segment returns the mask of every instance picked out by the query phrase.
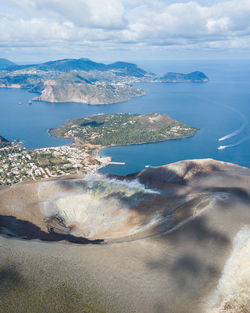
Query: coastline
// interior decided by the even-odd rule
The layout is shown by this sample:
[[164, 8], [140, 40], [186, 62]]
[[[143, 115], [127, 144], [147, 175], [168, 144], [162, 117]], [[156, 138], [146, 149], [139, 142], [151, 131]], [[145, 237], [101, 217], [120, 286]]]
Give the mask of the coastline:
[[[84, 101], [80, 99], [77, 99], [77, 101], [73, 99], [69, 100], [60, 101], [53, 99], [49, 100], [49, 98], [43, 99], [42, 96], [42, 92], [32, 91], [32, 88], [26, 87], [24, 87], [19, 84], [5, 85], [1, 84], [0, 87], [2, 89], [23, 89], [27, 90], [31, 93], [37, 94], [39, 95], [29, 99], [35, 102], [39, 102], [56, 103], [60, 104], [61, 103], [81, 103], [92, 106], [99, 106], [111, 104], [121, 103], [126, 102], [134, 98], [145, 96], [148, 93], [144, 90], [140, 88], [140, 91], [142, 93], [134, 95], [121, 100], [113, 101], [108, 101], [97, 103], [93, 103]], [[131, 83], [130, 88], [134, 88]]]
[[[56, 135], [57, 134], [52, 132], [60, 129], [63, 125], [57, 128], [51, 128], [48, 132], [50, 135], [59, 138], [63, 138], [72, 140], [72, 142], [68, 144], [67, 144], [63, 146], [77, 145], [75, 146], [85, 145], [95, 149], [94, 152], [96, 156], [96, 159], [102, 163], [98, 169], [96, 170], [96, 174], [102, 168], [106, 167], [113, 164], [119, 165], [123, 165], [127, 164], [123, 161], [113, 161], [111, 156], [101, 156], [101, 151], [107, 148], [123, 146], [132, 146], [150, 144], [168, 141], [169, 140], [180, 140], [193, 137], [197, 132], [200, 129], [196, 126], [193, 134], [189, 136], [189, 135], [181, 137], [182, 138], [171, 138], [163, 140], [151, 141], [147, 141], [139, 143], [119, 144], [114, 144], [103, 146], [105, 145], [94, 145], [90, 143], [81, 143], [79, 139], [74, 137], [63, 136], [63, 137]], [[68, 119], [64, 125], [66, 125], [73, 119]]]
[[74, 143], [69, 144], [56, 147], [48, 147], [31, 150], [27, 150], [24, 146], [19, 143], [11, 142], [11, 144], [0, 148], [0, 156], [1, 160], [0, 169], [0, 187], [4, 186], [13, 185], [19, 183], [45, 180], [50, 178], [55, 179], [59, 179], [63, 177], [75, 175], [85, 176], [86, 175], [94, 175], [98, 174], [99, 169], [108, 165], [113, 161], [110, 157], [101, 157], [99, 154], [101, 147], [94, 147], [90, 145], [78, 146]]
[[[182, 139], [194, 136], [194, 135], [198, 129], [194, 129], [192, 136], [184, 136], [180, 138], [170, 138], [165, 140], [151, 141], [147, 141], [140, 143], [101, 145], [92, 144], [88, 142], [82, 142], [76, 137], [63, 137], [71, 140], [70, 143], [55, 147], [47, 147], [28, 150], [20, 143], [13, 142], [10, 146], [2, 148], [0, 150], [2, 158], [2, 163], [0, 169], [1, 178], [0, 181], [0, 185], [12, 185], [18, 183], [29, 181], [38, 181], [52, 178], [57, 179], [68, 176], [77, 175], [83, 176], [88, 175], [99, 175], [101, 169], [111, 165], [123, 165], [127, 164], [123, 160], [119, 161], [113, 161], [111, 156], [102, 156], [101, 151], [106, 148], [117, 146], [130, 146], [154, 143], [176, 139]], [[48, 135], [63, 138], [53, 133], [54, 129], [48, 129]]]
[[121, 100], [111, 101], [107, 101], [95, 103], [91, 103], [90, 101], [85, 101], [79, 98], [76, 100], [72, 99], [68, 100], [60, 101], [53, 99], [49, 100], [49, 98], [43, 98], [42, 95], [32, 98], [32, 101], [42, 102], [55, 103], [59, 103], [57, 104], [64, 103], [81, 103], [92, 106], [99, 106], [113, 104], [121, 103], [126, 102], [134, 98], [145, 96], [147, 93], [147, 92], [141, 89], [141, 94], [134, 95]]

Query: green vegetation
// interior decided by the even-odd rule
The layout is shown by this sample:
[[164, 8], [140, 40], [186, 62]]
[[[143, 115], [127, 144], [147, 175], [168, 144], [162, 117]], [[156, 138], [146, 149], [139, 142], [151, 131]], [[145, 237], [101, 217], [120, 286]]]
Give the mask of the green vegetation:
[[100, 158], [98, 154], [98, 150], [100, 146], [123, 145], [138, 144], [163, 141], [171, 139], [183, 138], [193, 136], [197, 129], [193, 127], [183, 124], [171, 118], [164, 114], [153, 113], [145, 115], [122, 113], [119, 114], [98, 115], [69, 120], [67, 124], [51, 131], [51, 134], [60, 137], [72, 137], [75, 141], [75, 145], [39, 149], [33, 150], [27, 150], [19, 144], [10, 142], [0, 136], [0, 184], [7, 185], [20, 182], [32, 180], [38, 180], [46, 178], [79, 173], [86, 173], [98, 170], [101, 166], [106, 166], [111, 160], [107, 158]]
[[153, 113], [145, 115], [121, 113], [120, 114], [98, 115], [69, 120], [66, 125], [64, 125], [57, 129], [52, 130], [50, 134], [60, 137], [70, 137], [82, 143], [89, 143], [95, 145], [107, 146], [114, 145], [125, 145], [146, 143], [164, 141], [169, 139], [173, 139], [189, 137], [194, 135], [197, 129], [197, 128], [183, 124], [171, 118], [164, 114]]
[[1, 161], [0, 166], [0, 184], [7, 185], [24, 181], [37, 180], [44, 178], [55, 177], [64, 175], [75, 174], [78, 172], [85, 173], [92, 170], [96, 170], [106, 161], [101, 159], [98, 155], [95, 154], [93, 150], [88, 147], [82, 146], [64, 146], [60, 147], [31, 150], [27, 150], [20, 145], [14, 143], [10, 143], [6, 146], [0, 147], [0, 157]]
[[[30, 69], [38, 71], [47, 71], [45, 72], [54, 71], [62, 72], [83, 71], [87, 72], [94, 71], [101, 71], [99, 72], [110, 71], [117, 72], [117, 75], [124, 76], [130, 76], [141, 77], [148, 73], [136, 65], [136, 64], [124, 62], [117, 62], [110, 64], [97, 63], [89, 59], [83, 58], [78, 59], [66, 59], [51, 61], [44, 63], [40, 64], [24, 65], [15, 65], [8, 69], [11, 71], [24, 70], [28, 70]], [[9, 66], [15, 64], [9, 61], [8, 61]], [[0, 59], [0, 67], [1, 65], [1, 60], [5, 59]], [[6, 59], [4, 65], [7, 61]]]
[[142, 90], [132, 87], [126, 84], [121, 84], [103, 81], [99, 81], [92, 82], [93, 78], [90, 78], [91, 80], [84, 78], [84, 74], [70, 73], [62, 73], [55, 79], [46, 81], [44, 87], [40, 96], [35, 99], [38, 100], [53, 102], [82, 102], [94, 105], [99, 104], [107, 104], [125, 101], [130, 99], [132, 97], [140, 96], [146, 94]]
[[34, 100], [52, 102], [76, 102], [87, 103], [92, 105], [116, 103], [126, 101], [133, 97], [145, 95], [145, 91], [133, 87], [132, 84], [136, 82], [205, 82], [209, 80], [204, 73], [196, 71], [188, 74], [174, 73], [168, 73], [162, 77], [157, 76], [153, 73], [149, 73], [132, 63], [122, 62], [117, 62], [110, 64], [97, 63], [90, 60], [81, 58], [82, 59], [67, 59], [52, 61], [40, 64], [22, 65], [14, 65], [1, 68], [1, 58], [0, 61], [0, 87], [17, 88], [28, 88], [30, 91], [40, 93], [40, 96], [34, 98]]
[[25, 74], [22, 74], [18, 75], [8, 75], [0, 78], [0, 83], [6, 86], [13, 85], [19, 85], [23, 87], [24, 88], [31, 88], [38, 83], [40, 79], [38, 75]]
[[30, 150], [32, 158], [32, 159], [34, 163], [38, 166], [45, 167], [52, 167], [56, 165], [60, 165], [67, 164], [68, 162], [59, 157], [54, 156], [52, 153], [39, 153], [31, 151]]

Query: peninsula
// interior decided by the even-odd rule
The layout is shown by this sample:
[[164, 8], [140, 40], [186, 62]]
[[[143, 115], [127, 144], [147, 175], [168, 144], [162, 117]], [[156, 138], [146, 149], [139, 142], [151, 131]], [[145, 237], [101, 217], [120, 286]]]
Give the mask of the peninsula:
[[27, 150], [19, 143], [10, 142], [5, 139], [1, 139], [0, 146], [0, 155], [1, 159], [0, 170], [0, 185], [10, 185], [23, 181], [40, 180], [46, 178], [77, 174], [83, 175], [97, 172], [99, 168], [109, 165], [112, 160], [108, 157], [100, 158], [99, 151], [105, 146], [138, 144], [163, 141], [171, 139], [183, 138], [193, 136], [197, 130], [197, 128], [183, 124], [175, 120], [164, 114], [154, 113], [144, 115], [124, 113], [119, 114], [102, 114], [74, 119], [69, 120], [66, 124], [56, 129], [50, 131], [51, 135], [62, 137], [68, 137], [74, 140], [72, 144], [64, 146]]
[[79, 59], [67, 59], [52, 61], [40, 64], [22, 65], [17, 65], [8, 60], [0, 60], [0, 87], [7, 88], [26, 88], [32, 92], [40, 93], [32, 100], [51, 102], [75, 102], [86, 103], [92, 105], [108, 104], [126, 101], [134, 97], [146, 95], [144, 90], [134, 87], [132, 83], [149, 82], [158, 82], [162, 83], [167, 82], [188, 82], [199, 83], [207, 82], [208, 78], [204, 73], [197, 71], [188, 74], [176, 73], [168, 73], [161, 77], [143, 70], [135, 64], [124, 62], [117, 62], [110, 64], [98, 63], [88, 59], [83, 58]]
[[71, 119], [64, 125], [56, 129], [51, 130], [51, 134], [58, 137], [72, 138], [79, 143], [89, 143], [93, 145], [107, 146], [120, 145], [142, 144], [143, 143], [158, 142], [173, 139], [183, 138], [192, 136], [196, 133], [197, 128], [183, 124], [175, 120], [164, 114], [154, 113], [144, 115], [140, 114], [122, 113], [117, 114], [101, 114], [79, 118]]

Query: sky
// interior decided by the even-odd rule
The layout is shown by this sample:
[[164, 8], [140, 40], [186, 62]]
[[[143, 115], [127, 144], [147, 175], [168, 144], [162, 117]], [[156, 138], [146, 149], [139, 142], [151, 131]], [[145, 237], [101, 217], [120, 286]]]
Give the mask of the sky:
[[177, 1], [167, 0], [39, 0], [0, 0], [0, 57], [7, 58], [18, 63], [27, 63], [42, 62], [54, 59], [87, 57], [97, 61], [140, 60], [193, 59], [211, 59], [250, 58], [250, 0], [196, 0], [192, 1], [182, 0]]

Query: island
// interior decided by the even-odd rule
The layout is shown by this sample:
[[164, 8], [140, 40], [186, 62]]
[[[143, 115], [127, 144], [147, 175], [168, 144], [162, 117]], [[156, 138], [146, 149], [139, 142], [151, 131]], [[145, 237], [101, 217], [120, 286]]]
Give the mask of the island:
[[90, 105], [95, 105], [116, 103], [126, 101], [134, 97], [146, 95], [145, 91], [139, 88], [135, 88], [134, 83], [149, 82], [157, 82], [161, 83], [170, 82], [181, 82], [204, 83], [208, 81], [208, 77], [204, 73], [197, 71], [188, 74], [176, 73], [168, 73], [161, 77], [143, 70], [135, 64], [126, 62], [117, 62], [110, 64], [98, 63], [85, 58], [79, 59], [67, 59], [52, 61], [40, 64], [22, 65], [17, 65], [8, 60], [0, 61], [0, 87], [5, 88], [26, 88], [32, 92], [40, 94], [32, 99], [34, 100], [59, 103], [64, 102], [75, 102], [86, 103]]
[[118, 113], [120, 114], [101, 114], [68, 120], [66, 124], [56, 129], [51, 129], [49, 134], [59, 137], [65, 137], [74, 139], [72, 144], [58, 147], [53, 147], [30, 150], [24, 148], [21, 143], [8, 141], [2, 137], [2, 146], [0, 142], [0, 156], [1, 160], [0, 169], [0, 185], [10, 185], [21, 182], [26, 181], [46, 179], [52, 177], [61, 177], [67, 175], [76, 175], [96, 174], [100, 168], [112, 163], [111, 157], [100, 157], [99, 151], [104, 147], [118, 145], [129, 145], [163, 141], [173, 139], [178, 139], [193, 136], [197, 130], [195, 127], [189, 126], [171, 118], [164, 114], [157, 113], [145, 114]]
[[156, 113], [142, 115], [144, 114], [118, 113], [120, 114], [101, 114], [68, 120], [66, 124], [56, 129], [50, 131], [51, 135], [59, 137], [73, 138], [76, 143], [89, 143], [93, 145], [107, 146], [120, 145], [142, 144], [143, 143], [158, 142], [173, 139], [183, 138], [193, 136], [197, 129], [197, 128], [183, 124], [175, 120], [164, 114]]
[[197, 83], [208, 82], [209, 79], [208, 78], [205, 74], [199, 71], [195, 71], [187, 74], [178, 73], [170, 72], [166, 73], [165, 75], [161, 77], [161, 81], [164, 82], [190, 82]]

